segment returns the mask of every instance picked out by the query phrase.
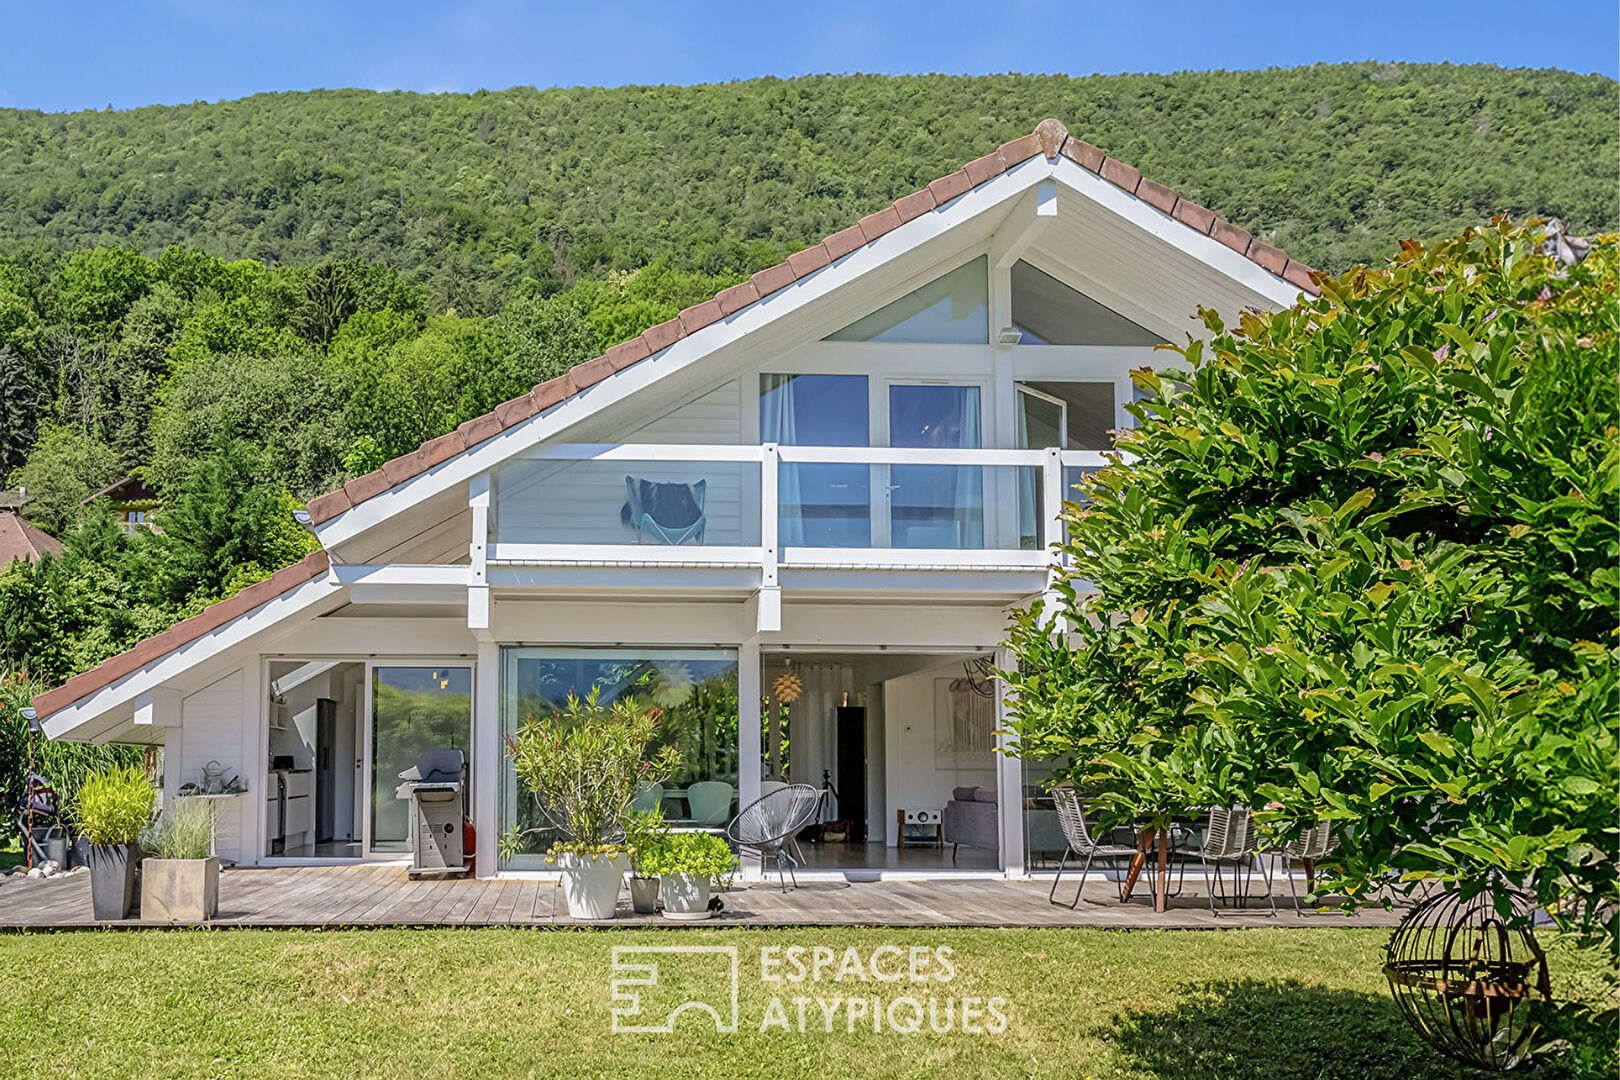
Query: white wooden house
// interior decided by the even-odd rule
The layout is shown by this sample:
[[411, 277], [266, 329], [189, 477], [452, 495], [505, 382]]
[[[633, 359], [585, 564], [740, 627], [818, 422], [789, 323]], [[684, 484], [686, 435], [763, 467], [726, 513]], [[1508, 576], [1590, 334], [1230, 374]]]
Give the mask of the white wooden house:
[[[402, 858], [408, 844], [395, 776], [426, 746], [456, 745], [469, 753], [478, 873], [540, 870], [537, 848], [502, 859], [497, 836], [536, 817], [503, 757], [504, 736], [572, 691], [646, 696], [666, 708], [666, 737], [679, 741], [685, 765], [659, 797], [669, 817], [717, 824], [779, 779], [831, 786], [825, 817], [848, 822], [845, 842], [807, 845], [807, 862], [824, 873], [1030, 873], [1055, 854], [1055, 823], [1035, 788], [1048, 765], [994, 752], [1003, 702], [990, 677], [1010, 609], [1047, 588], [1057, 506], [1076, 471], [1100, 466], [1133, 391], [1128, 371], [1164, 361], [1153, 346], [1197, 332], [1194, 310], [1285, 307], [1313, 287], [1306, 267], [1049, 122], [742, 284], [309, 505], [321, 552], [38, 698], [36, 707], [51, 738], [163, 744], [166, 795], [202, 780], [210, 762], [246, 780], [248, 794], [226, 802], [220, 852], [242, 864]], [[945, 812], [944, 847], [929, 846]]]

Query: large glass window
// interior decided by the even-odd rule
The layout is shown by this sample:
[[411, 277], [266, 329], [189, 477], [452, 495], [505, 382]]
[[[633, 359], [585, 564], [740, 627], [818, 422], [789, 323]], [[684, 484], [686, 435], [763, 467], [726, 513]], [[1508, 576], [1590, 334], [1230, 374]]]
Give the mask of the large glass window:
[[[868, 547], [871, 543], [870, 510], [870, 465], [858, 464], [783, 463], [779, 475], [779, 543], [784, 546], [838, 547]], [[866, 376], [769, 374], [761, 375], [760, 404], [761, 441], [803, 446], [867, 446], [869, 442], [868, 392]]]
[[375, 667], [372, 681], [373, 709], [371, 799], [371, 848], [375, 851], [410, 851], [409, 803], [396, 797], [400, 773], [416, 765], [422, 751], [430, 749], [457, 749], [470, 753], [472, 673], [471, 667]]
[[988, 283], [987, 258], [981, 256], [915, 290], [829, 336], [826, 340], [843, 341], [950, 344], [988, 344]]
[[[1024, 449], [1106, 450], [1112, 448], [1115, 419], [1115, 385], [1111, 382], [1075, 382], [1043, 381], [1017, 385], [1017, 446]], [[1035, 469], [1020, 470], [1019, 491], [1019, 520], [1020, 546], [1026, 549], [1041, 548], [1042, 524], [1045, 518], [1044, 493]], [[1064, 472], [1064, 500], [1081, 499], [1081, 492], [1076, 489], [1083, 473], [1095, 471], [1088, 467], [1065, 467]]]
[[[644, 791], [642, 805], [662, 807], [666, 819], [707, 828], [722, 828], [735, 813], [738, 778], [738, 701], [737, 654], [730, 650], [614, 648], [503, 647], [499, 699], [503, 739], [514, 735], [524, 722], [549, 716], [560, 708], [570, 693], [585, 696], [594, 689], [603, 703], [632, 699], [663, 709], [656, 745], [674, 744], [681, 752], [679, 771], [661, 786]], [[548, 825], [531, 794], [521, 788], [509, 761], [503, 760], [501, 830], [544, 828]], [[525, 836], [519, 852], [505, 863], [514, 868], [547, 868], [541, 856], [557, 834], [546, 831]]]
[[[979, 466], [891, 465], [888, 486], [892, 546], [896, 548], [930, 548], [975, 549], [984, 547], [983, 467]], [[975, 386], [921, 385], [895, 385], [890, 387], [890, 445], [897, 447], [978, 448], [982, 447], [980, 389]]]
[[1149, 346], [1163, 342], [1158, 336], [1026, 262], [1018, 261], [1011, 270], [1011, 302], [1013, 324], [1023, 334], [1019, 344]]

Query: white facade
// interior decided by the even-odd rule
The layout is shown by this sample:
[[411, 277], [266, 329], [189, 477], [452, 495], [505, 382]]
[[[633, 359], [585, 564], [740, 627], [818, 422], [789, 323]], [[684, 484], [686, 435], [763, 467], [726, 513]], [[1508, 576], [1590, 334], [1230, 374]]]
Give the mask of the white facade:
[[[213, 761], [246, 778], [249, 795], [225, 802], [219, 853], [240, 863], [400, 857], [389, 809], [370, 800], [400, 749], [385, 715], [398, 695], [465, 692], [478, 873], [503, 869], [496, 838], [524, 813], [502, 758], [502, 737], [527, 699], [545, 700], [574, 673], [635, 668], [651, 685], [736, 687], [735, 735], [714, 746], [708, 719], [694, 729], [705, 764], [692, 783], [723, 775], [745, 806], [789, 758], [796, 782], [838, 781], [832, 711], [845, 694], [866, 708], [862, 774], [869, 841], [892, 850], [903, 810], [939, 810], [958, 787], [994, 790], [999, 843], [973, 865], [1010, 876], [1029, 872], [1021, 763], [981, 746], [982, 719], [1005, 714], [999, 688], [976, 682], [966, 663], [998, 654], [1010, 609], [1045, 590], [1067, 470], [1100, 466], [1099, 412], [1125, 427], [1133, 368], [1166, 365], [1149, 340], [1184, 341], [1198, 303], [1224, 311], [1291, 304], [1297, 288], [1066, 159], [1034, 157], [772, 295], [316, 527], [332, 569], [46, 717], [51, 737], [164, 743], [169, 798]], [[983, 260], [982, 302], [962, 290], [927, 309], [955, 315], [983, 302], [981, 341], [825, 340], [897, 300], [927, 306], [930, 282]], [[1035, 302], [1013, 287], [1036, 268], [1047, 307], [1071, 290], [1141, 336], [1138, 344], [1033, 344], [1014, 314]], [[314, 784], [342, 805], [289, 851], [274, 790], [279, 764], [301, 774], [306, 750]], [[660, 500], [690, 484], [703, 530], [674, 544], [694, 506], [671, 504], [657, 531], [637, 529], [627, 476]], [[866, 435], [818, 446], [761, 402], [790, 375], [822, 377], [790, 404], [799, 425]], [[771, 683], [785, 672], [800, 674], [815, 695], [782, 711]], [[1052, 316], [1064, 333], [1119, 338], [1077, 310]], [[322, 665], [301, 692], [331, 703], [293, 702], [280, 684], [305, 665]]]

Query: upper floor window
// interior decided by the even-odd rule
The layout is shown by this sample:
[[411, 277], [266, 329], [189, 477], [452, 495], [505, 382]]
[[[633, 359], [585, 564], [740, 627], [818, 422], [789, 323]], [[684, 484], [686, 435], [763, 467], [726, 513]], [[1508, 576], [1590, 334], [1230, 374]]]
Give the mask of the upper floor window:
[[1020, 345], [1041, 345], [1151, 346], [1163, 343], [1158, 336], [1024, 261], [1018, 261], [1011, 270], [1011, 303], [1013, 324], [1022, 334]]
[[988, 280], [987, 257], [981, 256], [911, 292], [829, 336], [827, 340], [840, 341], [945, 344], [987, 344], [989, 340], [988, 321]]

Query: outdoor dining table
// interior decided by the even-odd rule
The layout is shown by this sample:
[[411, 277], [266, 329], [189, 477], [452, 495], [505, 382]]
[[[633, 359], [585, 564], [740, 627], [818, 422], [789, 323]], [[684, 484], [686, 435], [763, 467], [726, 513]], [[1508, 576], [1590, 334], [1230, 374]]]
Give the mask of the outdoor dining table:
[[1150, 857], [1156, 855], [1156, 874], [1154, 884], [1154, 907], [1156, 912], [1163, 912], [1167, 909], [1168, 885], [1169, 829], [1149, 826], [1142, 829], [1138, 841], [1138, 852], [1131, 860], [1123, 886], [1123, 900], [1129, 900], [1139, 877]]

